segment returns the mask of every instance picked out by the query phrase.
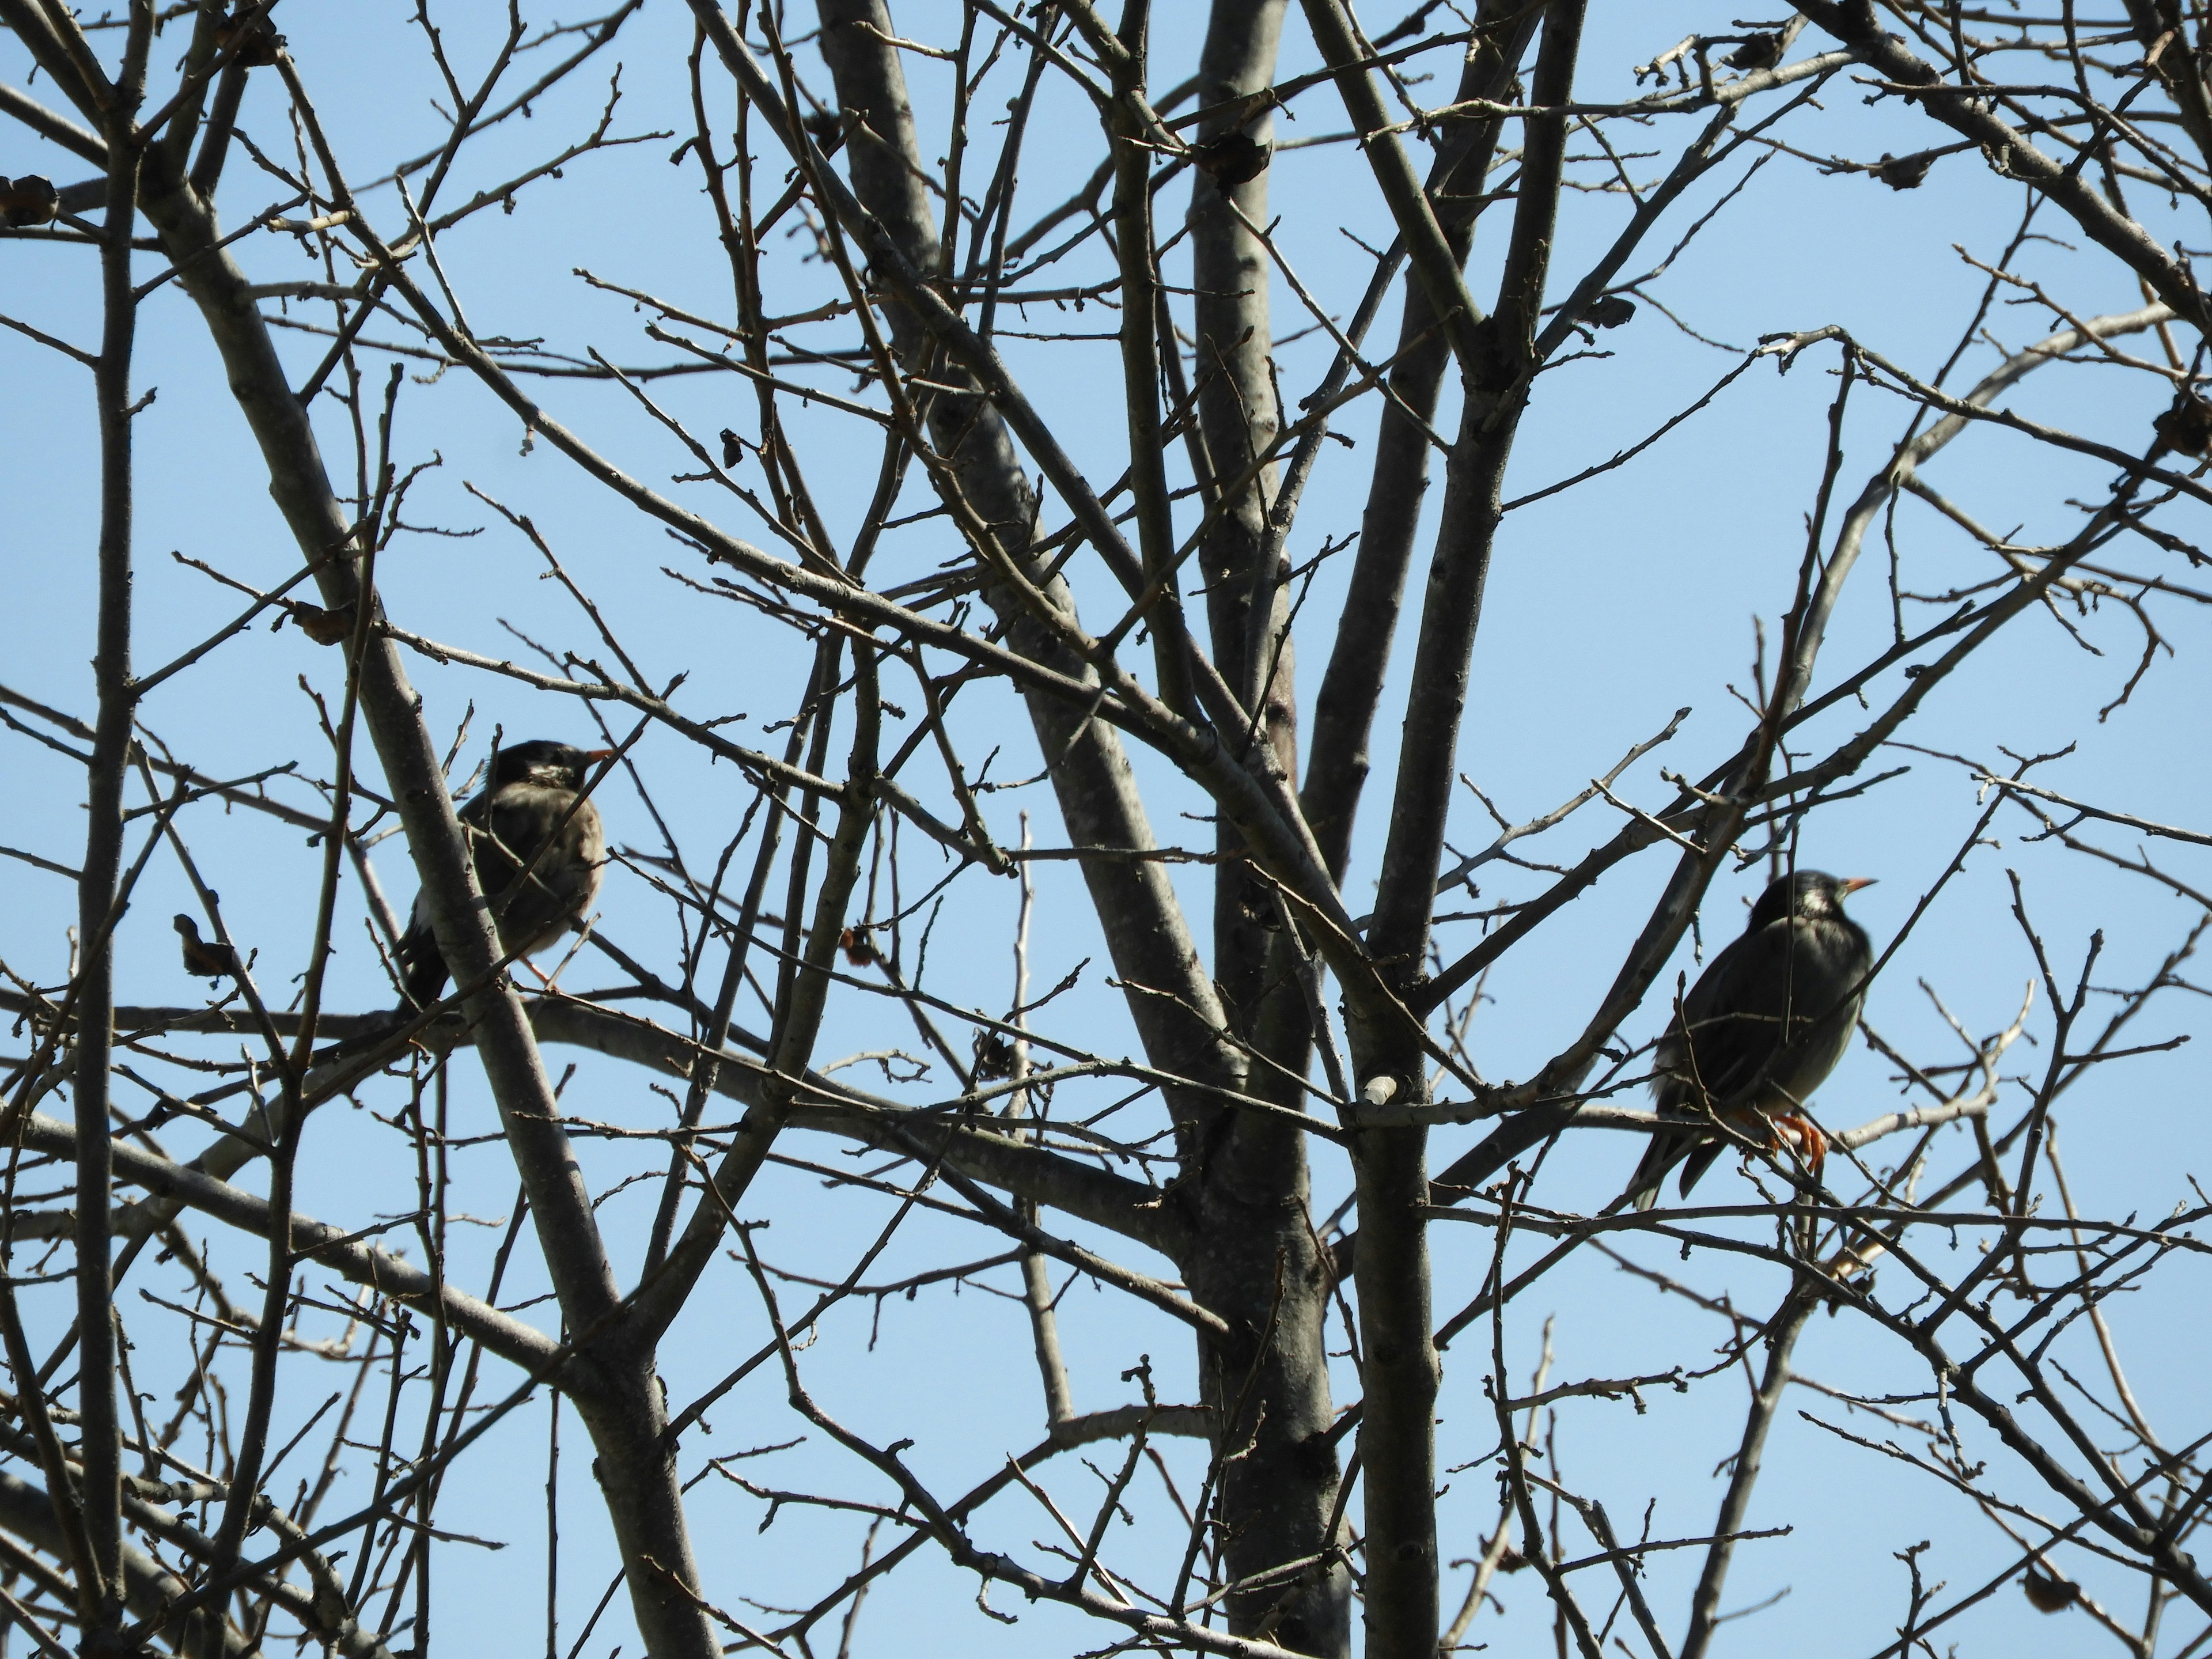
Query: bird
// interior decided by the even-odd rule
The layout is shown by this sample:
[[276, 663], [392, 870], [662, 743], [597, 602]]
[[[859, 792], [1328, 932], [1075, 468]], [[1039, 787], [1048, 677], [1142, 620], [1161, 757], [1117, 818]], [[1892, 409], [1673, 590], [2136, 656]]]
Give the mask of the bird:
[[[605, 860], [602, 821], [597, 808], [581, 794], [586, 769], [617, 752], [607, 749], [586, 750], [558, 741], [541, 739], [495, 748], [483, 787], [459, 812], [479, 884], [498, 925], [503, 951], [513, 956], [532, 956], [581, 923], [599, 893]], [[427, 895], [418, 892], [407, 929], [397, 951], [404, 992], [400, 1012], [428, 1007], [440, 998], [449, 973], [436, 942]]]
[[1269, 167], [1273, 146], [1254, 138], [1241, 131], [1232, 130], [1191, 147], [1188, 154], [1194, 166], [1212, 177], [1224, 191], [1255, 179]]
[[2033, 1607], [2047, 1614], [2061, 1612], [2081, 1598], [2080, 1586], [2059, 1575], [2055, 1571], [2038, 1571], [2039, 1563], [2031, 1562], [2025, 1570], [2021, 1582], [2024, 1593]]
[[1585, 319], [1597, 328], [1612, 329], [1624, 325], [1633, 318], [1637, 308], [1634, 302], [1615, 292], [1599, 295], [1586, 308], [1584, 313]]
[[1874, 177], [1897, 191], [1917, 189], [1923, 183], [1942, 151], [1928, 150], [1896, 157], [1884, 151], [1880, 161], [1867, 168]]
[[331, 646], [351, 638], [356, 629], [358, 611], [353, 604], [329, 610], [305, 603], [292, 603], [287, 611], [280, 611], [271, 631], [289, 617], [296, 623], [300, 632], [319, 645]]
[[1723, 60], [1729, 66], [1746, 72], [1772, 68], [1779, 63], [1787, 48], [1782, 34], [1771, 33], [1755, 33], [1744, 37], [1736, 49]]
[[1841, 908], [1844, 896], [1873, 884], [1870, 878], [1839, 878], [1820, 871], [1800, 870], [1773, 880], [1753, 907], [1745, 933], [1722, 951], [1687, 993], [1656, 1052], [1654, 1091], [1658, 1115], [1702, 1126], [1655, 1132], [1627, 1189], [1638, 1210], [1650, 1207], [1668, 1170], [1680, 1162], [1680, 1192], [1686, 1195], [1728, 1143], [1714, 1129], [1715, 1120], [1776, 1146], [1790, 1144], [1816, 1175], [1826, 1150], [1825, 1138], [1801, 1109], [1842, 1058], [1855, 1028], [1873, 957], [1869, 935]]
[[2152, 422], [2160, 447], [2200, 457], [2212, 452], [2212, 405], [2185, 387], [2178, 390], [2172, 404]]
[[190, 975], [215, 980], [236, 976], [239, 969], [235, 951], [226, 944], [202, 939], [196, 921], [189, 915], [179, 913], [173, 917], [173, 925], [180, 938], [185, 970]]
[[10, 179], [0, 174], [0, 220], [10, 228], [25, 228], [50, 222], [59, 216], [60, 195], [48, 179], [31, 174]]

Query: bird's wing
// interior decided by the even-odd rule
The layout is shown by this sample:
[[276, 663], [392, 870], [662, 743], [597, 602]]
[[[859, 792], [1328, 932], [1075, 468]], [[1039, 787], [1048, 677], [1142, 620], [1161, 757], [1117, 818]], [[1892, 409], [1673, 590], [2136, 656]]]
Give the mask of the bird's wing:
[[[605, 840], [597, 809], [587, 800], [579, 805], [572, 792], [525, 785], [510, 787], [494, 805], [485, 836], [476, 852], [485, 895], [499, 908], [501, 935], [507, 947], [528, 955], [577, 922], [595, 898], [602, 872]], [[515, 884], [525, 866], [532, 866], [527, 880]]]
[[1668, 1103], [1669, 1082], [1678, 1075], [1686, 1075], [1685, 1030], [1708, 1026], [1721, 1000], [1719, 993], [1746, 941], [1741, 937], [1723, 948], [1680, 1000], [1670, 1024], [1655, 1054], [1655, 1069], [1662, 1075], [1658, 1086], [1662, 1110]]
[[[488, 837], [479, 838], [476, 853], [481, 881], [488, 896], [495, 895], [505, 882], [496, 880], [487, 866], [501, 860], [507, 860], [503, 881], [512, 881], [523, 866], [537, 860], [532, 883], [561, 890], [568, 855], [598, 824], [597, 810], [587, 801], [578, 806], [573, 793], [522, 784], [504, 789], [487, 816]], [[542, 859], [538, 854], [550, 836], [556, 840], [553, 849]], [[485, 838], [496, 842], [496, 851], [489, 857], [482, 846]]]
[[1795, 1028], [1825, 1010], [1809, 1007], [1805, 977], [1811, 960], [1801, 923], [1787, 918], [1746, 934], [1724, 951], [1685, 1000], [1683, 1012], [1687, 1029], [1685, 1052], [1677, 1069], [1684, 1074], [1681, 1103], [1692, 1105], [1727, 1101], [1751, 1086], [1784, 1045]]
[[496, 848], [491, 857], [495, 860], [501, 853], [510, 853], [526, 860], [535, 849], [526, 803], [537, 793], [526, 785], [510, 784], [492, 793], [472, 799], [460, 817], [473, 832], [469, 836], [472, 857], [477, 864], [480, 884], [488, 883], [486, 846], [489, 842]]
[[[1705, 1072], [1716, 1058], [1713, 1036], [1718, 1010], [1728, 1005], [1725, 992], [1734, 978], [1747, 939], [1741, 936], [1723, 947], [1682, 997], [1674, 1016], [1655, 1053], [1653, 1091], [1657, 1112], [1663, 1117], [1702, 1117], [1704, 1101], [1717, 1093]], [[1651, 1134], [1626, 1190], [1638, 1211], [1650, 1208], [1668, 1173], [1686, 1156], [1702, 1151], [1698, 1133], [1662, 1129]]]
[[434, 927], [427, 895], [418, 889], [406, 927], [398, 940], [394, 954], [404, 992], [399, 1012], [404, 1013], [436, 1000], [447, 977], [447, 969], [434, 939]]
[[[406, 994], [400, 1006], [404, 1013], [412, 1005], [424, 1006], [437, 1000], [447, 980], [447, 969], [435, 941], [428, 895], [418, 888], [406, 927], [395, 951]], [[460, 806], [457, 812], [473, 863], [477, 869], [480, 890], [484, 885], [487, 863], [494, 866], [494, 876], [504, 856], [488, 848], [484, 828], [495, 810], [497, 791], [483, 790]], [[507, 865], [507, 878], [520, 866]]]
[[1671, 1115], [1701, 1115], [1705, 1102], [1726, 1097], [1726, 1079], [1742, 1063], [1735, 1022], [1729, 1014], [1756, 974], [1747, 970], [1747, 958], [1754, 953], [1759, 934], [1748, 933], [1729, 943], [1711, 963], [1682, 998], [1674, 1018], [1654, 1058], [1659, 1077], [1654, 1087], [1661, 1113]]
[[1795, 999], [1790, 1053], [1778, 1058], [1771, 1077], [1776, 1091], [1801, 1104], [1819, 1087], [1847, 1052], [1863, 997], [1863, 981], [1872, 963], [1871, 945], [1863, 931], [1847, 921], [1802, 924], [1795, 964]]
[[[1656, 1053], [1656, 1103], [1661, 1115], [1710, 1120], [1709, 1111], [1749, 1085], [1779, 1048], [1790, 1005], [1790, 923], [1786, 921], [1747, 932], [1723, 949], [1684, 997], [1677, 1018]], [[1654, 1134], [1629, 1185], [1638, 1208], [1649, 1208], [1670, 1169], [1681, 1164], [1680, 1191], [1686, 1194], [1729, 1143], [1707, 1133], [1662, 1131]]]

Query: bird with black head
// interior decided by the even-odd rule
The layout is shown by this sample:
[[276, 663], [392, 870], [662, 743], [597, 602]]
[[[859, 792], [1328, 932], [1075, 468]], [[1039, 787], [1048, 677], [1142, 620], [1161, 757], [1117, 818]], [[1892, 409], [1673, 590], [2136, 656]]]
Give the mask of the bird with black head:
[[1686, 1194], [1729, 1142], [1716, 1132], [1717, 1123], [1776, 1148], [1789, 1145], [1816, 1176], [1826, 1152], [1826, 1139], [1802, 1109], [1846, 1053], [1856, 1022], [1873, 958], [1869, 937], [1841, 908], [1844, 896], [1873, 883], [1869, 878], [1844, 878], [1802, 869], [1772, 881], [1753, 907], [1745, 933], [1720, 952], [1684, 998], [1656, 1052], [1654, 1090], [1658, 1115], [1684, 1123], [1654, 1133], [1627, 1190], [1638, 1210], [1650, 1207], [1668, 1170], [1680, 1163], [1680, 1192]]
[[[503, 951], [529, 957], [582, 924], [599, 893], [606, 857], [600, 813], [581, 793], [588, 769], [616, 753], [609, 749], [586, 750], [554, 740], [534, 740], [495, 749], [483, 789], [459, 811], [479, 885], [497, 924]], [[401, 1012], [428, 1006], [441, 997], [449, 972], [435, 940], [427, 896], [418, 892], [410, 923], [397, 951], [405, 991]]]

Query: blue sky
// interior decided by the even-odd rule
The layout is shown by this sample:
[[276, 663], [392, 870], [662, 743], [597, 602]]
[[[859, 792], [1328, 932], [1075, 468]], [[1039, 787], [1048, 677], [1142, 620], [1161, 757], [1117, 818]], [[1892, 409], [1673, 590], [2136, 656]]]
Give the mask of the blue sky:
[[[1834, 389], [1832, 346], [1757, 368], [1636, 464], [1510, 515], [1490, 582], [1458, 766], [1516, 820], [1582, 790], [1632, 744], [1693, 710], [1668, 747], [1629, 774], [1622, 791], [1641, 805], [1668, 798], [1658, 769], [1704, 773], [1741, 739], [1755, 617], [1772, 636], [1803, 550]], [[532, 638], [595, 654], [589, 623], [471, 486], [531, 516], [643, 666], [690, 676], [678, 701], [766, 747], [798, 690], [799, 643], [738, 606], [700, 598], [660, 573], [697, 561], [548, 449], [458, 370], [406, 386], [398, 452], [437, 459], [409, 498], [410, 524], [480, 532], [402, 537], [378, 575], [394, 619], [495, 656], [524, 649], [501, 620]], [[588, 131], [622, 64], [616, 134], [677, 134], [584, 157], [440, 245], [474, 329], [626, 363], [665, 361], [648, 317], [568, 273], [576, 267], [714, 318], [731, 313], [696, 171], [668, 164], [688, 119], [686, 13], [653, 0], [577, 81], [473, 145], [443, 197], [448, 205]], [[1931, 374], [1951, 350], [1985, 283], [1960, 252], [1993, 260], [2024, 207], [1971, 153], [1941, 161], [1924, 188], [1899, 192], [1777, 155], [1650, 290], [1692, 330], [1748, 349], [1762, 336], [1838, 324], [1894, 362]], [[1954, 678], [1909, 735], [1986, 762], [2078, 743], [2047, 786], [2167, 823], [2207, 823], [2203, 611], [2184, 602], [2155, 611], [2164, 656], [2109, 717], [2143, 635], [2124, 608], [2076, 618], [2087, 650], [2046, 614], [2024, 617]], [[1836, 1402], [1794, 1395], [1752, 1525], [1795, 1524], [1790, 1537], [1745, 1547], [1726, 1604], [1775, 1608], [1723, 1638], [1820, 1655], [1870, 1653], [1896, 1623], [1905, 1572], [1888, 1553], [1936, 1540], [1924, 1569], [1957, 1590], [1994, 1571], [2011, 1547], [1961, 1499], [1793, 1414], [1843, 1419]], [[160, 389], [137, 425], [138, 662], [143, 670], [204, 637], [238, 607], [173, 550], [269, 583], [297, 557], [198, 319], [173, 285], [146, 307], [135, 382]], [[1917, 981], [1978, 1034], [2001, 1027], [2035, 968], [2013, 918], [2013, 869], [2063, 981], [2105, 930], [2098, 984], [2140, 983], [2195, 921], [2191, 907], [2021, 836], [2008, 809], [1875, 990], [1868, 1018], [1919, 1055], [1954, 1042]], [[1035, 1376], [1016, 1304], [969, 1290], [847, 1306], [805, 1358], [828, 1409], [882, 1439], [914, 1433], [915, 1467], [956, 1492], [1042, 1436]], [[0, 551], [13, 624], [0, 681], [88, 717], [94, 448], [88, 377], [14, 334], [0, 335], [0, 426], [15, 482]], [[1641, 438], [1736, 362], [1648, 307], [1540, 381], [1506, 487], [1518, 496]], [[1487, 984], [1471, 1040], [1486, 1076], [1524, 1078], [1582, 1026], [1670, 867], [1663, 849], [1616, 871], [1513, 955]], [[1629, 1524], [1660, 1493], [1654, 1535], [1706, 1531], [1740, 1414], [1735, 1383], [1562, 1412], [1559, 1464]], [[542, 1572], [543, 1410], [520, 1413], [441, 1510], [442, 1525], [509, 1542], [441, 1548], [437, 1640], [521, 1651], [536, 1644]], [[356, 184], [439, 137], [443, 97], [404, 7], [289, 8], [280, 18]], [[2203, 1163], [2203, 1086], [2189, 1051], [2134, 1061], [2070, 1094], [2058, 1115], [2075, 1197], [2093, 1214], [2193, 1202], [2185, 1175]], [[218, 776], [322, 752], [298, 681], [338, 691], [335, 653], [257, 628], [163, 689], [145, 721]], [[1950, 860], [1980, 808], [1961, 769], [1918, 754], [1909, 774], [1817, 816], [1802, 860], [1882, 884], [1854, 902], [1879, 943]], [[1601, 1262], [1563, 1268], [1506, 1321], [1509, 1370], [1524, 1379], [1552, 1316], [1559, 1376], [1620, 1376], [1706, 1362], [1717, 1331]], [[295, 832], [246, 812], [196, 807], [185, 823], [265, 984], [303, 965], [316, 860]], [[1389, 231], [1356, 150], [1317, 144], [1279, 155], [1269, 176], [1285, 255], [1338, 314], [1347, 313]], [[732, 1596], [805, 1596], [834, 1581], [857, 1547], [850, 1518], [788, 1510], [756, 1536], [763, 1506], [712, 1476], [692, 1496], [709, 1586]], [[2112, 470], [1980, 430], [1929, 469], [1934, 484], [1984, 523], [2049, 544], [2079, 521], [2070, 501], [2097, 498]], [[974, 1586], [926, 1557], [878, 1589], [857, 1643], [919, 1652], [1073, 1652], [1103, 1638], [1048, 1607], [1000, 1627], [969, 1607]], [[2144, 1407], [2180, 1438], [2200, 1398], [2202, 1268], [2181, 1258], [2110, 1313]], [[1120, 471], [1119, 370], [1112, 343], [1006, 341], [1016, 374], [1092, 476]], [[389, 1129], [334, 1105], [310, 1129], [301, 1206], [360, 1226], [412, 1204], [412, 1158]], [[1063, 1310], [1079, 1410], [1121, 1403], [1119, 1373], [1149, 1353], [1164, 1398], [1190, 1394], [1183, 1334], [1084, 1285]], [[1057, 1028], [1106, 1053], [1133, 1044], [1072, 866], [1041, 866], [1033, 984], [1091, 964]], [[784, 1267], [835, 1279], [881, 1222], [878, 1200], [823, 1190], [818, 1177], [773, 1170], [746, 1198]], [[929, 945], [932, 985], [998, 1012], [1011, 1000], [1012, 885], [972, 872], [957, 884]], [[690, 459], [618, 387], [538, 382], [547, 406], [623, 466], [760, 539], [728, 498], [667, 483]], [[2148, 376], [2061, 366], [2032, 377], [2011, 406], [2125, 448], [2139, 447], [2163, 398]], [[474, 706], [465, 773], [496, 725], [510, 738], [583, 735], [581, 714], [507, 682], [411, 661], [428, 718], [441, 735]], [[97, 270], [85, 249], [0, 246], [0, 308], [82, 344], [97, 340]], [[664, 1358], [672, 1400], [683, 1402], [762, 1340], [765, 1327], [740, 1270], [712, 1273]], [[82, 849], [79, 778], [49, 754], [13, 739], [0, 842], [72, 864]], [[1695, 28], [1726, 28], [1725, 8], [1601, 3], [1586, 44], [1584, 95], [1626, 95], [1631, 69]], [[636, 750], [656, 802], [693, 859], [720, 847], [749, 793], [649, 732]], [[1784, 135], [1796, 149], [1870, 160], [1946, 136], [1840, 78]], [[202, 994], [179, 974], [167, 919], [188, 890], [158, 858], [122, 934], [125, 1000], [166, 1003]], [[1100, 152], [1088, 106], [1048, 83], [1024, 162], [1018, 222], [1086, 176]], [[806, 409], [788, 415], [833, 535], [848, 535], [865, 507], [878, 459], [847, 422]], [[608, 1559], [581, 1437], [565, 1425], [562, 1650], [604, 1589]], [[10, 966], [52, 984], [66, 971], [67, 884], [15, 863], [0, 874]], [[1310, 489], [1290, 550], [1295, 561], [1358, 527], [1374, 418], [1350, 415]], [[2019, 267], [2081, 314], [2134, 309], [2133, 280], [2051, 222]], [[1875, 1392], [1913, 1386], [1911, 1368], [1863, 1327], [1822, 1319], [1800, 1350], [1800, 1368], [1824, 1382]], [[1911, 499], [1895, 511], [1904, 586], [1936, 593], [1992, 574], [1994, 562]], [[2074, 1653], [2088, 1639], [2080, 1614], [2044, 1619], [2008, 1587], [1951, 1632], [1966, 1652]], [[1877, 544], [1836, 618], [1816, 690], [1888, 643], [1887, 550]], [[780, 1380], [763, 1368], [684, 1450], [697, 1460], [791, 1438]], [[1447, 1358], [1442, 1461], [1488, 1451], [1487, 1344], [1474, 1337]], [[1620, 1188], [1633, 1143], [1601, 1133], [1571, 1141], [1547, 1166], [1548, 1202], [1596, 1206]], [[1036, 772], [1026, 721], [1000, 690], [963, 699], [954, 718], [963, 756], [1003, 747], [991, 775]], [[566, 1100], [582, 1117], [645, 1126], [667, 1120], [636, 1070], [579, 1060]], [[1852, 394], [1840, 496], [1885, 463], [1910, 409], [1863, 385]], [[649, 961], [672, 957], [666, 908], [617, 872], [602, 905], [606, 933]], [[655, 382], [653, 395], [697, 431], [750, 429], [750, 399], [717, 376]], [[873, 1278], [997, 1253], [997, 1241], [936, 1218], [913, 1222]], [[1556, 293], [1591, 262], [1622, 222], [1617, 196], [1570, 198], [1559, 231]], [[884, 1495], [819, 1441], [747, 1464], [749, 1478]], [[837, 999], [820, 1054], [915, 1046], [879, 1000]], [[1863, 1048], [1826, 1085], [1825, 1119], [1855, 1123], [1890, 1108], [1888, 1067]], [[1440, 1225], [1435, 1248], [1440, 1312], [1461, 1305], [1489, 1267], [1489, 1235]], [[1454, 1475], [1442, 1509], [1448, 1556], [1479, 1552], [1495, 1497], [1486, 1470]], [[458, 1153], [459, 1204], [489, 1220], [507, 1215], [514, 1192], [496, 1142]], [[1307, 605], [1299, 687], [1306, 714], [1349, 560], [1324, 566]], [[889, 586], [957, 551], [941, 520], [887, 539], [874, 575]], [[340, 931], [339, 1006], [384, 996], [353, 893]], [[1163, 764], [1136, 753], [1162, 839], [1211, 836], [1176, 815], [1206, 809]], [[1771, 1307], [1779, 1288], [1757, 1270], [1648, 1258], [1753, 1310]], [[989, 797], [1000, 842], [1060, 838], [1048, 791]], [[1153, 77], [1170, 84], [1195, 60], [1200, 8], [1161, 8]], [[324, 275], [291, 237], [257, 234], [236, 251], [257, 282]], [[226, 223], [238, 224], [286, 193], [235, 155], [222, 185]], [[75, 180], [82, 164], [0, 128], [0, 171]], [[943, 65], [907, 58], [927, 157], [942, 153]], [[829, 278], [780, 249], [769, 263], [771, 310], [812, 304]], [[602, 1211], [618, 1260], [634, 1263], [651, 1214], [650, 1182]], [[440, 19], [457, 65], [482, 65], [497, 15], [488, 7]], [[1708, 951], [1737, 927], [1760, 873], [1724, 878], [1707, 902]], [[272, 155], [290, 156], [275, 82], [257, 77], [243, 120]], [[1364, 908], [1388, 795], [1370, 787], [1347, 902]], [[1632, 270], [1737, 183], [1750, 156], [1701, 183]], [[1516, 1649], [1547, 1623], [1540, 1586], [1500, 1581]], [[1376, 735], [1377, 781], [1388, 777], [1410, 653], [1405, 636]], [[1326, 368], [1326, 341], [1285, 345], [1279, 369], [1294, 403]], [[1611, 833], [1592, 805], [1534, 854], [1558, 863]], [[1282, 136], [1322, 136], [1346, 125], [1328, 88], [1306, 94]], [[2006, 347], [2042, 337], [2044, 306], [2000, 303], [1989, 333]], [[983, 1534], [1017, 1553], [1050, 1522], [1002, 1504]], [[279, 1440], [343, 1383], [304, 1375], [284, 1395]], [[343, 411], [318, 404], [319, 432], [342, 490], [353, 471]], [[1699, 1553], [1656, 1560], [1653, 1599], [1684, 1607]], [[634, 795], [607, 799], [611, 836], [651, 848], [655, 832]], [[453, 1095], [457, 1133], [483, 1133], [490, 1103], [461, 1063]], [[1111, 333], [1118, 313], [1032, 307], [1028, 325]], [[499, 1231], [456, 1229], [457, 1273], [479, 1284]], [[2066, 1558], [2115, 1609], [2134, 1607], [2134, 1576]], [[2188, 1030], [2195, 997], [2153, 1005], [2130, 1041]], [[589, 1145], [591, 1180], [610, 1188], [648, 1154]], [[1108, 579], [1079, 560], [1070, 573], [1092, 619], [1115, 614]], [[143, 1350], [173, 1354], [178, 1328], [125, 1301]], [[1172, 1529], [1127, 1540], [1148, 1580], [1178, 1547]], [[1869, 717], [1848, 701], [1813, 726], [1817, 751]], [[637, 1651], [618, 1599], [587, 1650]], [[1072, 1459], [1050, 1484], [1086, 1515], [1097, 1486]], [[1486, 223], [1470, 279], [1493, 288], [1503, 222]], [[906, 33], [934, 40], [951, 5], [900, 6]], [[411, 892], [404, 851], [387, 842], [377, 861], [388, 891]], [[1678, 124], [1650, 130], [1654, 178], [1687, 135]], [[2186, 243], [2202, 228], [2138, 202], [2154, 230]], [[2116, 551], [2123, 568], [2187, 576], [2147, 548]], [[1317, 1201], [1345, 1189], [1340, 1159], [1316, 1156]], [[1478, 845], [1486, 821], [1470, 794], [1454, 843]], [[1285, 33], [1285, 73], [1311, 66], [1295, 16]], [[854, 1160], [811, 1139], [784, 1149], [842, 1169]], [[1203, 938], [1202, 872], [1179, 877]], [[307, 368], [323, 346], [286, 335], [287, 360]], [[1996, 360], [1972, 349], [1952, 384], [1962, 387]], [[389, 190], [368, 195], [387, 234], [399, 222]], [[1626, 1029], [1639, 1041], [1663, 1016], [1657, 999]], [[2154, 849], [2185, 880], [2200, 854]], [[505, 1301], [542, 1288], [519, 1261]], [[1439, 1167], [1475, 1130], [1439, 1132]], [[1278, 289], [1276, 331], [1305, 327]], [[1869, 692], [1875, 707], [1905, 683], [1893, 672]]]

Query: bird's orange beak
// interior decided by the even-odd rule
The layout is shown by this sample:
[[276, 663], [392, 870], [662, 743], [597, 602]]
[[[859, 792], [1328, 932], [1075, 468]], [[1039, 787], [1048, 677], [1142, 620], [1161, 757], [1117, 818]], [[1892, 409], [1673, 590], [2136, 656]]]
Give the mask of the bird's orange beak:
[[585, 751], [584, 757], [588, 762], [596, 763], [612, 759], [619, 750], [611, 748]]
[[1877, 884], [1878, 878], [1851, 878], [1838, 883], [1839, 891], [1848, 894]]

